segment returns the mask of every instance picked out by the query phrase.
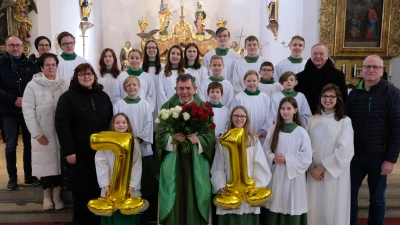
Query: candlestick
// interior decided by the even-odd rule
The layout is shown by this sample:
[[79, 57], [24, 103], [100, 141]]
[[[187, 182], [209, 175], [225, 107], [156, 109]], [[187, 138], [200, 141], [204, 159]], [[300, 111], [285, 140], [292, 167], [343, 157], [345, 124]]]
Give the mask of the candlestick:
[[356, 77], [356, 73], [357, 69], [356, 68], [356, 64], [354, 64], [354, 77]]

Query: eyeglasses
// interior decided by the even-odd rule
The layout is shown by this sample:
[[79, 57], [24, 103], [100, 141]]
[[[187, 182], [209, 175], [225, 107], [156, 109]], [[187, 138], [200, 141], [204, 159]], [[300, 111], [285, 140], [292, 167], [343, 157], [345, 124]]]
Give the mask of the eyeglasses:
[[87, 73], [82, 73], [78, 74], [79, 77], [83, 77], [82, 78], [87, 76], [88, 77], [93, 77], [94, 75], [94, 74], [89, 72]]
[[7, 44], [8, 47], [13, 48], [20, 48], [23, 46], [20, 44]]
[[155, 50], [158, 48], [155, 46], [149, 46], [145, 48], [148, 50]]
[[261, 69], [261, 71], [266, 72], [272, 72], [274, 70], [270, 69]]
[[235, 119], [240, 119], [238, 118], [242, 119], [246, 119], [248, 117], [244, 115], [237, 115], [235, 114], [231, 116]]
[[57, 67], [57, 64], [44, 64], [44, 67]]
[[48, 44], [38, 44], [39, 47], [50, 47], [50, 45]]
[[383, 68], [382, 66], [378, 66], [368, 65], [363, 65], [363, 68], [368, 70], [372, 68], [374, 69], [372, 70], [377, 70]]
[[325, 99], [330, 98], [328, 99], [332, 100], [336, 99], [336, 96], [330, 95], [331, 96], [326, 95], [322, 95], [321, 98], [321, 99]]
[[75, 42], [70, 42], [68, 43], [64, 43], [60, 44], [64, 47], [73, 46], [75, 45]]

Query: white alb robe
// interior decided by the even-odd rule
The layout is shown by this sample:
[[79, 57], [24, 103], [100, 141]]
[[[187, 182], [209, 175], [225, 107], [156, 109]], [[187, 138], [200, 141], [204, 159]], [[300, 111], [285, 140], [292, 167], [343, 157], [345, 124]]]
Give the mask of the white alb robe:
[[[95, 155], [95, 161], [96, 171], [98, 183], [101, 189], [101, 196], [105, 198], [105, 191], [104, 187], [111, 185], [115, 160], [115, 154], [110, 150], [104, 150], [102, 151], [97, 151]], [[140, 147], [139, 143], [135, 140], [134, 142], [135, 146], [133, 153], [132, 162], [131, 175], [129, 183], [129, 187], [132, 187], [134, 190], [135, 196], [141, 196], [140, 192], [141, 186], [142, 167], [142, 163]]]
[[90, 63], [89, 61], [82, 57], [80, 56], [78, 56], [74, 59], [76, 60], [65, 60], [60, 56], [58, 56], [59, 63], [57, 68], [57, 72], [62, 75], [64, 75], [65, 78], [68, 83], [70, 82], [73, 76], [75, 68], [79, 65], [83, 63]]
[[[165, 67], [165, 65], [161, 63], [161, 68], [158, 75], [157, 73], [156, 75], [156, 67], [149, 67], [148, 71], [147, 73], [151, 75], [153, 79], [154, 83], [155, 91], [157, 93], [159, 89], [158, 90], [159, 75], [162, 75]], [[154, 107], [153, 114], [153, 131], [155, 131], [157, 126], [158, 125], [154, 122], [155, 120], [158, 116], [158, 109], [162, 107], [160, 106], [159, 105], [157, 95], [156, 93], [156, 106]]]
[[[230, 82], [232, 82], [233, 74], [233, 70], [235, 61], [240, 58], [240, 55], [236, 52], [230, 49], [229, 50], [226, 56], [220, 56], [223, 58], [224, 68], [221, 73], [221, 77], [222, 76]], [[217, 55], [215, 48], [204, 55], [202, 64], [208, 71], [208, 77], [212, 76], [212, 71], [209, 67], [211, 58], [213, 55]]]
[[[303, 123], [303, 127], [306, 127], [307, 124], [309, 119], [311, 118], [312, 114], [306, 98], [303, 93], [299, 92], [295, 98], [298, 106], [298, 109], [302, 123]], [[274, 122], [276, 122], [279, 104], [281, 100], [285, 97], [282, 92], [275, 92], [271, 97], [271, 106], [273, 118]]]
[[[150, 104], [151, 110], [155, 110], [154, 109], [156, 105], [156, 96], [155, 85], [153, 80], [150, 74], [144, 72], [139, 76], [136, 77], [140, 80], [140, 88], [138, 94], [138, 96], [142, 99], [144, 99]], [[122, 72], [118, 77], [116, 82], [115, 85], [114, 92], [111, 98], [112, 103], [114, 104], [121, 99], [126, 98], [127, 94], [124, 89], [123, 84], [126, 78], [130, 76], [127, 72]]]
[[203, 66], [202, 65], [199, 69], [189, 68], [187, 68], [187, 72], [196, 78], [196, 87], [198, 87], [197, 92], [198, 94], [199, 92], [199, 87], [200, 87], [202, 82], [209, 78], [207, 74], [207, 69]]
[[280, 76], [285, 72], [287, 71], [291, 71], [295, 74], [296, 74], [304, 70], [305, 65], [307, 61], [303, 59], [302, 63], [293, 63], [288, 59], [286, 58], [276, 64], [275, 68], [274, 79], [275, 81], [279, 81]]
[[[159, 74], [159, 79], [158, 84], [159, 88], [157, 92], [157, 101], [159, 102], [158, 106], [158, 110], [159, 112], [161, 108], [163, 104], [164, 104], [176, 93], [175, 89], [178, 76], [178, 70], [171, 70], [172, 74], [168, 77], [165, 76], [163, 72]], [[189, 72], [185, 68], [185, 73]]]
[[258, 73], [260, 70], [261, 64], [266, 61], [268, 60], [260, 55], [256, 63], [247, 63], [246, 59], [244, 57], [237, 60], [236, 61], [234, 65], [233, 75], [232, 86], [233, 84], [235, 90], [235, 94], [239, 93], [245, 89], [244, 80], [243, 80], [245, 75], [247, 71], [251, 70], [255, 70]]
[[213, 108], [214, 115], [213, 117], [213, 121], [216, 126], [215, 130], [215, 134], [216, 136], [220, 136], [226, 132], [227, 130], [229, 119], [230, 110], [225, 106], [224, 106], [220, 108]]
[[[236, 95], [232, 104], [231, 110], [236, 106], [243, 106], [247, 109], [248, 113], [248, 118], [250, 118], [250, 130], [255, 133], [259, 132], [262, 128], [267, 132], [273, 123], [273, 119], [271, 113], [271, 98], [261, 91], [259, 95], [248, 95], [243, 91]], [[260, 141], [263, 142], [265, 138], [260, 136]]]
[[[271, 179], [271, 172], [268, 166], [265, 155], [262, 148], [261, 143], [257, 140], [256, 144], [246, 149], [247, 157], [247, 168], [248, 176], [255, 181], [255, 188], [267, 187], [267, 186]], [[230, 175], [230, 155], [227, 149], [218, 142], [216, 145], [216, 150], [215, 155], [211, 169], [211, 182], [213, 187], [212, 190], [213, 193], [218, 193], [221, 188], [226, 187], [226, 183], [229, 181]], [[239, 215], [252, 213], [256, 214], [260, 214], [260, 207], [251, 207], [246, 201], [242, 201], [241, 205], [237, 209], [231, 210], [225, 210], [218, 206], [217, 207], [216, 215], [233, 214], [239, 214]]]
[[322, 224], [327, 225], [350, 224], [350, 163], [354, 154], [353, 135], [353, 130], [351, 121], [349, 117], [344, 118], [339, 121], [334, 120], [334, 112], [328, 113], [324, 113], [321, 115], [315, 115], [310, 119], [306, 129], [310, 137], [313, 151], [313, 161], [310, 168], [316, 165], [322, 164], [325, 169], [322, 181], [317, 181], [308, 174], [307, 181], [308, 222], [309, 225], [318, 225]]
[[115, 84], [118, 78], [119, 77], [115, 78], [111, 75], [113, 74], [108, 73], [104, 74], [103, 78], [99, 72], [96, 74], [98, 78], [98, 83], [102, 84], [103, 86], [103, 91], [108, 94], [109, 97], [111, 98], [114, 92]]
[[274, 124], [270, 129], [265, 140], [263, 148], [272, 173], [272, 178], [269, 186], [272, 191], [272, 193], [267, 203], [267, 208], [272, 212], [293, 215], [300, 215], [308, 212], [307, 204], [306, 177], [306, 173], [312, 161], [312, 152], [310, 139], [305, 129], [299, 126], [294, 129], [291, 133], [285, 133], [280, 131], [276, 154], [280, 153], [284, 155], [287, 163], [281, 164], [276, 164], [272, 162], [275, 155], [271, 150], [270, 145], [275, 127]]
[[[234, 98], [234, 89], [232, 85], [228, 80], [224, 79], [223, 81], [219, 82], [223, 87], [223, 95], [221, 99], [221, 103], [225, 106], [229, 108], [230, 108], [231, 105]], [[207, 92], [208, 86], [213, 81], [209, 79], [207, 79], [201, 84], [199, 93], [198, 94], [202, 101], [207, 102], [205, 101], [210, 101], [210, 99]]]
[[143, 157], [148, 156], [153, 154], [151, 146], [153, 142], [153, 129], [152, 110], [149, 103], [146, 100], [142, 99], [137, 103], [127, 104], [122, 98], [114, 105], [113, 109], [114, 115], [117, 113], [125, 113], [128, 117], [130, 121], [133, 130], [133, 134], [144, 141], [140, 144], [141, 148], [141, 154]]
[[258, 89], [262, 92], [266, 93], [269, 97], [272, 97], [272, 93], [273, 94], [277, 92], [281, 92], [283, 88], [282, 87], [279, 82], [276, 82], [272, 84], [265, 84], [261, 83], [259, 84]]

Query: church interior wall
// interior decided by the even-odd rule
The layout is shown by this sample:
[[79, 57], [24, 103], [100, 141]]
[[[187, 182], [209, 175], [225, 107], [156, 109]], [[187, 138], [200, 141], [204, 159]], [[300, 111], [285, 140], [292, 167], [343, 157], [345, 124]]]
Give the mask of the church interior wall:
[[[274, 40], [272, 32], [267, 29], [268, 21], [268, 0], [202, 0], [207, 13], [207, 18], [205, 23], [206, 29], [217, 30], [216, 21], [221, 18], [228, 21], [226, 27], [230, 30], [231, 34], [230, 42], [239, 41], [241, 35], [245, 36], [254, 35], [260, 39], [260, 55], [264, 56], [274, 64], [289, 56], [290, 52], [289, 48], [285, 48], [281, 43], [285, 41], [287, 45], [292, 36], [299, 34], [305, 38], [306, 42], [303, 58], [307, 60], [311, 57], [311, 46], [319, 42], [319, 33], [320, 27], [319, 23], [321, 0], [280, 0], [278, 9], [279, 23], [278, 40]], [[89, 21], [95, 25], [86, 32], [86, 57], [96, 69], [101, 51], [106, 47], [115, 49], [117, 56], [126, 41], [130, 41], [134, 48], [140, 48], [141, 39], [136, 34], [141, 32], [137, 22], [142, 16], [148, 20], [147, 32], [154, 29], [159, 29], [158, 13], [160, 0], [145, 0], [141, 1], [131, 0], [98, 0], [93, 2], [92, 12]], [[75, 5], [70, 1], [61, 1], [41, 0], [37, 2], [39, 14], [29, 13], [33, 23], [41, 26], [33, 26], [31, 33], [31, 52], [36, 52], [33, 42], [37, 36], [44, 35], [50, 38], [52, 42], [52, 52], [55, 52], [55, 34], [64, 31], [68, 31], [76, 37], [76, 44], [75, 49], [78, 56], [83, 54], [81, 32], [79, 28], [80, 16], [80, 7], [77, 0]], [[197, 0], [185, 0], [184, 19], [191, 24], [194, 30], [194, 12]], [[169, 30], [171, 30], [173, 24], [180, 20], [180, 0], [166, 0], [172, 11]], [[391, 75], [400, 73], [400, 57], [391, 60]], [[400, 88], [400, 77], [394, 75], [391, 81]], [[244, 46], [244, 37], [242, 37], [240, 47]]]

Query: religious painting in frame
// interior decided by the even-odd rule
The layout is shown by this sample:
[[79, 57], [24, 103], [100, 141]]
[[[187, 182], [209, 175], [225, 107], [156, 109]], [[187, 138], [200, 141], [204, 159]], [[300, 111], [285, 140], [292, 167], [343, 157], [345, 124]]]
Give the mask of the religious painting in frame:
[[399, 31], [400, 27], [400, 0], [322, 0], [321, 9], [321, 16], [320, 21], [321, 25], [320, 34], [320, 38], [321, 42], [326, 44], [330, 50], [330, 56], [364, 56], [374, 54], [382, 56], [396, 56], [400, 54], [400, 44], [399, 39], [400, 35]]
[[[6, 37], [12, 34], [16, 34], [16, 30], [14, 25], [14, 20], [12, 17], [12, 8], [8, 7], [1, 10], [0, 11], [0, 54], [4, 53], [5, 51], [5, 41]], [[2, 0], [0, 0], [0, 5], [2, 4]]]

